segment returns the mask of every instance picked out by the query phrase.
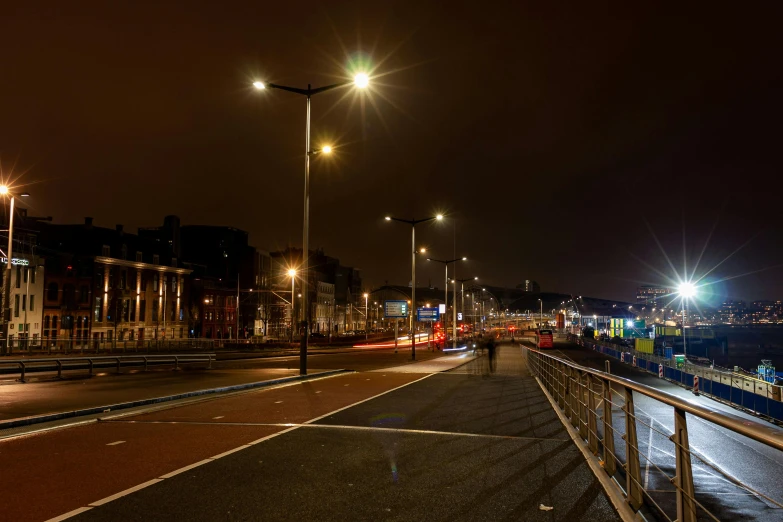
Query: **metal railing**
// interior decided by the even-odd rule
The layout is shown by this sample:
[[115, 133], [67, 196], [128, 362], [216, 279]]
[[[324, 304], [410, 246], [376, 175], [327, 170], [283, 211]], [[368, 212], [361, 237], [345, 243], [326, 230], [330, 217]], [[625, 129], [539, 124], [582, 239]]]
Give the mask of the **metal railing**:
[[201, 353], [197, 354], [110, 356], [67, 358], [27, 359], [16, 360], [0, 359], [0, 374], [12, 375], [20, 374], [20, 382], [26, 382], [26, 373], [43, 372], [57, 372], [58, 378], [62, 378], [62, 371], [81, 370], [87, 369], [92, 377], [94, 369], [107, 368], [115, 368], [119, 374], [122, 367], [143, 367], [145, 371], [151, 366], [156, 366], [174, 364], [174, 369], [178, 369], [180, 364], [207, 363], [207, 368], [211, 368], [215, 353]]
[[[746, 372], [738, 372], [717, 366], [697, 364], [687, 360], [679, 367], [674, 360], [650, 353], [640, 352], [633, 349], [591, 339], [586, 339], [570, 336], [569, 340], [585, 347], [597, 349], [608, 355], [605, 349], [612, 350], [630, 355], [624, 362], [631, 364], [654, 375], [660, 372], [659, 366], [676, 371], [664, 371], [663, 379], [676, 383], [688, 389], [692, 389], [694, 375], [700, 379], [698, 393], [707, 395], [721, 401], [729, 403], [751, 412], [765, 416], [779, 422], [783, 420], [783, 405], [780, 405], [783, 398], [783, 387], [762, 380]], [[754, 400], [754, 395], [761, 398]]]
[[[694, 522], [699, 518], [720, 519], [710, 510], [716, 508], [715, 499], [694, 489], [693, 469], [697, 468], [700, 473], [710, 473], [716, 469], [710, 460], [689, 445], [688, 418], [696, 417], [712, 425], [724, 428], [775, 449], [783, 451], [783, 430], [767, 424], [738, 417], [692, 403], [657, 389], [608, 373], [581, 366], [563, 359], [523, 346], [529, 369], [585, 442], [589, 450], [600, 459], [602, 468], [623, 487], [626, 500], [636, 512], [645, 504], [669, 521]], [[637, 395], [648, 398], [673, 408], [673, 419], [665, 419], [645, 413], [638, 413], [634, 403]], [[732, 486], [751, 492], [783, 510], [783, 504], [749, 488], [735, 479]], [[638, 441], [639, 427], [649, 436], [647, 451], [641, 451]], [[668, 453], [662, 444], [673, 444], [672, 451]], [[642, 457], [645, 471], [642, 477]], [[613, 410], [621, 414], [615, 418]]]

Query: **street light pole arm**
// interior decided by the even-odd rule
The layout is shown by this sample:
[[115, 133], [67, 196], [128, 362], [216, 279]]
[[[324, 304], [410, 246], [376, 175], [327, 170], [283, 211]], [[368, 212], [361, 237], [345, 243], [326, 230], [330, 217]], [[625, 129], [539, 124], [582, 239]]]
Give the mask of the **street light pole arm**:
[[353, 81], [348, 81], [330, 85], [316, 88], [309, 91], [309, 95], [314, 95], [323, 92], [331, 90], [336, 88], [343, 87], [351, 85], [356, 82], [352, 80]]
[[308, 96], [312, 93], [310, 90], [280, 85], [269, 83], [271, 84], [266, 84], [266, 88], [272, 88], [286, 91], [302, 95]]

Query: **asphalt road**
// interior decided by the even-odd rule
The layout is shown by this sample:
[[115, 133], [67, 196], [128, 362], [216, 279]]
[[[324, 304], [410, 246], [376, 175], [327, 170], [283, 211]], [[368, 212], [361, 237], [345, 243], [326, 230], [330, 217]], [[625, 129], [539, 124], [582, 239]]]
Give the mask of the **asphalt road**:
[[[299, 356], [284, 356], [283, 357], [234, 359], [213, 363], [213, 369], [206, 369], [203, 364], [184, 366], [176, 372], [172, 368], [124, 371], [118, 374], [113, 371], [105, 371], [90, 378], [83, 372], [70, 373], [62, 380], [48, 378], [23, 384], [11, 379], [0, 380], [0, 420], [4, 420], [113, 404], [124, 402], [178, 394], [198, 390], [257, 382], [299, 374]], [[308, 357], [308, 367], [310, 372], [334, 369], [346, 369], [365, 371], [412, 363], [410, 348], [399, 350], [397, 354], [391, 349], [346, 352], [312, 355]], [[417, 348], [416, 355], [418, 361], [426, 361], [443, 355], [443, 353]]]
[[[767, 446], [692, 416], [688, 416], [689, 444], [694, 455], [693, 470], [697, 498], [707, 508], [720, 514], [720, 520], [783, 520], [783, 509], [755, 493], [760, 493], [779, 503], [783, 503], [783, 483], [779, 480], [783, 473], [783, 453]], [[671, 515], [674, 504], [674, 490], [668, 478], [675, 475], [674, 445], [668, 438], [674, 431], [674, 408], [636, 393], [633, 400], [638, 417], [637, 430], [644, 483], [656, 501]], [[604, 371], [604, 361], [609, 359], [612, 373], [670, 393], [688, 401], [750, 421], [765, 424], [765, 421], [704, 396], [697, 396], [688, 390], [595, 351], [568, 342], [556, 342], [555, 353], [583, 365]], [[625, 459], [624, 442], [620, 437], [625, 430], [623, 413], [620, 408], [624, 405], [623, 390], [616, 389], [613, 412], [617, 430], [615, 444], [620, 456]]]
[[[348, 374], [170, 408], [0, 442], [0, 486], [5, 498], [20, 500], [5, 504], [0, 519], [25, 522], [69, 514], [76, 520], [124, 521], [129, 520], [452, 520], [613, 521], [619, 518], [535, 381], [526, 373], [518, 348], [502, 348], [497, 373], [489, 374], [482, 358], [447, 373], [417, 373], [409, 366]], [[464, 356], [451, 356], [451, 367], [464, 363]], [[417, 368], [433, 368], [427, 361]]]

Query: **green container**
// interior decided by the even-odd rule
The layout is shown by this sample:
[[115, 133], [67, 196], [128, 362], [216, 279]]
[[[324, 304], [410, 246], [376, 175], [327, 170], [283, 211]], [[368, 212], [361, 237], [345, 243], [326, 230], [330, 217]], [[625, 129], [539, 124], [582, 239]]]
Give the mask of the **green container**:
[[676, 364], [676, 368], [680, 369], [684, 366], [685, 360], [685, 355], [684, 355], [676, 354], [678, 355], [674, 355], [675, 362]]

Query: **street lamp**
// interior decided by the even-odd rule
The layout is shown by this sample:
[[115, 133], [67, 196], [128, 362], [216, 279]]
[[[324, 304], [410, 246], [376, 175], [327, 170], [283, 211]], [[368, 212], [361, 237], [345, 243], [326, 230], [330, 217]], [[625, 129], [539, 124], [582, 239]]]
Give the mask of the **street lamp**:
[[356, 74], [352, 81], [329, 85], [313, 89], [310, 84], [304, 89], [267, 83], [260, 81], [254, 81], [252, 85], [258, 90], [273, 89], [278, 89], [305, 96], [306, 100], [305, 178], [304, 188], [303, 238], [302, 259], [302, 276], [303, 298], [302, 302], [303, 316], [303, 331], [301, 336], [300, 355], [300, 375], [307, 375], [307, 351], [309, 328], [308, 290], [309, 266], [309, 216], [310, 178], [309, 174], [310, 156], [320, 152], [327, 153], [331, 152], [331, 147], [326, 146], [317, 151], [311, 150], [310, 137], [311, 96], [340, 87], [344, 87], [352, 84], [359, 88], [366, 88], [369, 83], [369, 77], [363, 73]]
[[[9, 187], [4, 184], [0, 186], [0, 195], [9, 197], [10, 201], [9, 223], [8, 234], [8, 248], [6, 254], [6, 268], [3, 279], [2, 310], [2, 332], [4, 340], [2, 352], [4, 354], [10, 350], [9, 327], [11, 318], [10, 301], [11, 271], [12, 267], [13, 233], [13, 226], [15, 203], [15, 197], [10, 191]], [[29, 193], [20, 193], [19, 197], [28, 197]]]
[[291, 277], [291, 331], [290, 342], [293, 343], [294, 339], [294, 331], [296, 322], [295, 319], [295, 309], [294, 305], [295, 287], [295, 279], [297, 272], [294, 268], [288, 270], [288, 276]]
[[[415, 345], [417, 320], [416, 313], [416, 300], [415, 296], [416, 282], [415, 273], [416, 257], [415, 234], [415, 226], [417, 224], [434, 220], [443, 220], [443, 215], [439, 214], [435, 216], [421, 219], [403, 219], [390, 216], [385, 217], [385, 221], [395, 221], [410, 224], [412, 228], [412, 269], [411, 288], [412, 292], [411, 299], [411, 337], [412, 359], [415, 360]], [[423, 248], [421, 251], [424, 252]]]
[[683, 310], [682, 321], [683, 352], [685, 360], [687, 361], [687, 348], [685, 332], [687, 309], [687, 304], [688, 300], [696, 295], [696, 287], [690, 282], [683, 282], [678, 285], [677, 293], [682, 299]]
[[461, 308], [463, 315], [463, 323], [466, 322], [466, 318], [464, 304], [464, 282], [469, 281], [475, 281], [479, 279], [478, 277], [474, 277], [472, 278], [456, 279], [457, 282], [458, 280], [461, 284]]
[[542, 299], [539, 298], [538, 300], [540, 304], [540, 318], [539, 329], [543, 327], [543, 306]]
[[368, 327], [369, 323], [368, 314], [368, 300], [369, 294], [364, 292], [363, 296], [365, 299], [365, 338], [367, 341], [368, 337]]
[[[427, 258], [427, 261], [432, 261], [441, 263], [445, 265], [445, 306], [448, 307], [448, 286], [449, 282], [448, 277], [448, 264], [455, 263], [458, 261], [467, 261], [467, 257], [462, 257], [449, 260], [442, 260], [431, 258]], [[456, 331], [456, 299], [454, 299], [453, 316], [453, 348], [456, 348], [457, 339], [456, 341], [457, 334]], [[444, 318], [444, 332], [446, 329], [446, 315]]]

